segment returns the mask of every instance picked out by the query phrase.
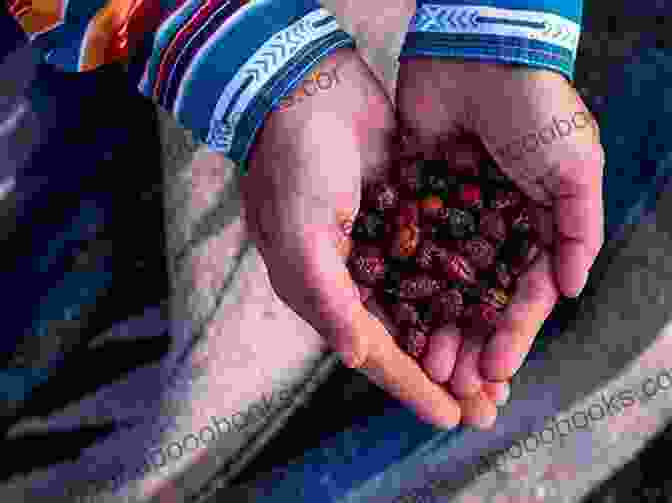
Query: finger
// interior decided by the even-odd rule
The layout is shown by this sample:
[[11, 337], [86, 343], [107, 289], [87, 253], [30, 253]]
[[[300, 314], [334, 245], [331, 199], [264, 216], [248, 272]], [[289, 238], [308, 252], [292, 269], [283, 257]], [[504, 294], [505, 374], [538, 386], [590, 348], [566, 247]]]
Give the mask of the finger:
[[[604, 241], [604, 217], [601, 176], [596, 175], [585, 183], [569, 182], [561, 182], [555, 191], [554, 212], [558, 240], [555, 261], [558, 282], [561, 292], [568, 297], [577, 297], [585, 285], [589, 271], [597, 256]], [[589, 163], [602, 162], [593, 160], [583, 164], [582, 169], [601, 172], [602, 167], [588, 166]]]
[[460, 405], [462, 412], [462, 422], [467, 425], [486, 430], [493, 427], [497, 417], [497, 409], [494, 403], [483, 389], [475, 394], [460, 400]]
[[483, 390], [490, 399], [498, 406], [502, 406], [506, 404], [510, 398], [511, 386], [509, 382], [505, 381], [493, 382], [495, 381], [485, 381], [483, 384]]
[[435, 330], [430, 337], [427, 352], [424, 357], [422, 362], [424, 370], [433, 381], [439, 383], [444, 383], [450, 379], [452, 375], [461, 343], [461, 334], [455, 325], [451, 324]]
[[486, 345], [480, 364], [480, 371], [485, 379], [493, 381], [502, 381], [510, 379], [521, 365], [542, 325], [554, 307], [560, 295], [554, 280], [550, 258], [548, 252], [544, 250], [529, 270], [518, 279], [517, 290], [499, 322], [497, 330]]
[[472, 396], [481, 391], [485, 380], [481, 374], [479, 367], [480, 358], [485, 345], [487, 335], [473, 331], [466, 333], [462, 331], [462, 342], [457, 357], [457, 361], [450, 380], [450, 388], [458, 398], [464, 398]]
[[412, 410], [422, 420], [442, 428], [453, 428], [460, 423], [461, 413], [458, 403], [444, 388], [434, 382], [428, 377], [415, 360], [401, 350], [392, 336], [396, 330], [391, 321], [376, 301], [372, 299], [366, 304], [373, 318], [378, 319], [377, 323], [389, 328], [384, 335], [373, 339], [365, 365], [357, 370], [365, 375], [378, 386], [388, 392]]

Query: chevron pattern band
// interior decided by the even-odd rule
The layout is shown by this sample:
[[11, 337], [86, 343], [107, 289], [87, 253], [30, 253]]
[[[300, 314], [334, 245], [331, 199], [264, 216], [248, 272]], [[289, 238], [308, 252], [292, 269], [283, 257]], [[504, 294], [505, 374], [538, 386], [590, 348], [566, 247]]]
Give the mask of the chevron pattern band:
[[516, 37], [543, 42], [568, 50], [575, 56], [580, 33], [580, 25], [570, 20], [554, 14], [535, 11], [506, 9], [487, 6], [448, 5], [427, 3], [419, 6], [410, 23], [409, 32], [426, 32], [495, 35], [507, 37]]
[[295, 54], [316, 41], [340, 29], [333, 15], [322, 7], [309, 13], [265, 42], [239, 70], [223, 91], [212, 114], [210, 130], [206, 141], [210, 146], [226, 155], [230, 152], [239, 119], [257, 94], [287, 63]]

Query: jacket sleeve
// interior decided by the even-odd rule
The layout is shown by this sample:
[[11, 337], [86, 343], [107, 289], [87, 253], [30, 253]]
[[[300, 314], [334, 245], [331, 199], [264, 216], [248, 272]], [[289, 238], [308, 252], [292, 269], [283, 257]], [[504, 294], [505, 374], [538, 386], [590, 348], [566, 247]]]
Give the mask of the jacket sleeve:
[[441, 56], [524, 65], [558, 71], [572, 82], [577, 48], [581, 29], [582, 0], [417, 0], [417, 10], [410, 22], [409, 31], [400, 56]]
[[[42, 55], [45, 61], [65, 71], [86, 71], [114, 61], [128, 62], [141, 53], [141, 69], [136, 79], [139, 91], [170, 112], [176, 120], [212, 149], [222, 153], [238, 165], [242, 173], [246, 172], [245, 163], [256, 135], [268, 113], [308, 75], [313, 67], [339, 47], [355, 47], [355, 42], [338, 24], [335, 17], [314, 0], [1, 0], [0, 4], [6, 1], [11, 16]], [[11, 22], [0, 13], [0, 29]]]

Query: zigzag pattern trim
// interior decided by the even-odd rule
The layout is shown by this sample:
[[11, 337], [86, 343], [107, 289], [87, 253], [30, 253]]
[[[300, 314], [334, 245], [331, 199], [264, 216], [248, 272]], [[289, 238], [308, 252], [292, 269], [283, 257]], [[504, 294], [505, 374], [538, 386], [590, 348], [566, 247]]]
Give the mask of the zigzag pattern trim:
[[[324, 8], [316, 9], [267, 40], [239, 70], [223, 91], [211, 117], [210, 126], [207, 143], [226, 154], [230, 152], [238, 121], [257, 93], [291, 59], [294, 54], [315, 41], [340, 29], [335, 19], [322, 25], [318, 22], [334, 16]], [[251, 79], [249, 83], [240, 94], [227, 119], [223, 120], [224, 114], [243, 85]]]
[[558, 15], [536, 11], [506, 9], [484, 6], [445, 5], [440, 4], [422, 4], [417, 10], [410, 23], [409, 32], [423, 32], [485, 34], [525, 38], [532, 40], [537, 40], [570, 50], [575, 57], [581, 28], [577, 23]]

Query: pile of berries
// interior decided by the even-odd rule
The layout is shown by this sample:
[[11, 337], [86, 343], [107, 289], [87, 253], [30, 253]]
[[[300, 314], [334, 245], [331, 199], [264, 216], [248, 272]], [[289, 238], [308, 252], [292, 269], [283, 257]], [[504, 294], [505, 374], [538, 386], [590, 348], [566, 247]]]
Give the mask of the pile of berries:
[[369, 289], [399, 329], [398, 344], [415, 359], [423, 357], [431, 332], [446, 324], [453, 323], [464, 330], [491, 333], [515, 290], [516, 280], [535, 259], [541, 249], [539, 233], [531, 223], [532, 202], [502, 173], [484, 149], [475, 150], [470, 143], [457, 148], [441, 161], [428, 161], [416, 158], [397, 160], [389, 182], [379, 182], [364, 188], [361, 208], [352, 231], [354, 245], [348, 261], [348, 266], [354, 280], [360, 285]]

